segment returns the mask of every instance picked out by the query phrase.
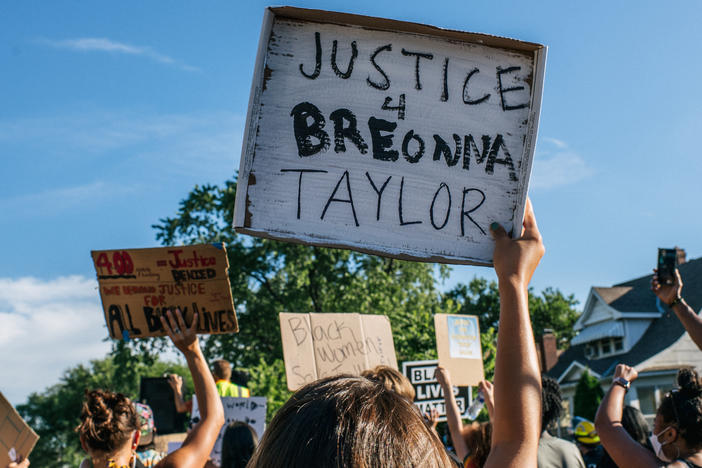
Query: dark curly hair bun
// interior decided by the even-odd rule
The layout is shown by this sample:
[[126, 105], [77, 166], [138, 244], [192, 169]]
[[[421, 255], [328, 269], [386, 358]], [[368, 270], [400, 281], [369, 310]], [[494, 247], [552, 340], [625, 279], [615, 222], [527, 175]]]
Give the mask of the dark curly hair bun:
[[81, 424], [75, 429], [90, 449], [110, 454], [123, 447], [128, 441], [138, 426], [136, 411], [131, 401], [124, 394], [99, 390], [86, 391], [86, 397], [82, 407], [81, 416]]
[[678, 371], [677, 381], [680, 388], [666, 394], [658, 408], [658, 412], [666, 423], [676, 426], [688, 447], [694, 450], [702, 449], [702, 386], [697, 372], [690, 368], [684, 368]]
[[680, 393], [682, 393], [688, 398], [694, 398], [702, 395], [702, 387], [699, 376], [695, 370], [691, 368], [684, 368], [679, 371], [677, 378]]

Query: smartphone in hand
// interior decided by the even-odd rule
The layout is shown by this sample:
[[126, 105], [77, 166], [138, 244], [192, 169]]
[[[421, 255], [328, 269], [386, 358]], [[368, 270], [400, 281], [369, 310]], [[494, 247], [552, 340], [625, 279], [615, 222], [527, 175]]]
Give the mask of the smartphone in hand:
[[672, 284], [674, 280], [674, 272], [677, 267], [677, 253], [676, 249], [665, 249], [659, 248], [658, 251], [657, 273], [659, 284]]

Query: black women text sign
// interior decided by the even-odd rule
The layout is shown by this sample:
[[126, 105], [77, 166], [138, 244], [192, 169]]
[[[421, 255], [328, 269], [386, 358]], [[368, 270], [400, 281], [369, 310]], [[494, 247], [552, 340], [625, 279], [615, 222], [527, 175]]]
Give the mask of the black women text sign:
[[493, 246], [488, 227], [495, 220], [509, 229], [521, 225], [538, 123], [546, 50], [542, 45], [484, 35], [445, 30], [422, 25], [344, 14], [283, 7], [266, 10], [250, 101], [237, 192], [234, 227], [244, 233], [317, 245], [351, 248], [361, 251], [425, 261], [491, 264]]

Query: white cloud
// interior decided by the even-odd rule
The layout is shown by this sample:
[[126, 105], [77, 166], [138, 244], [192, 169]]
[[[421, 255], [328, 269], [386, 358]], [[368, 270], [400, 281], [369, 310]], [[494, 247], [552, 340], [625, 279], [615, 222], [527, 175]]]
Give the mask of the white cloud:
[[143, 46], [136, 46], [119, 42], [105, 38], [84, 38], [60, 39], [62, 40], [42, 38], [37, 40], [38, 43], [55, 48], [83, 52], [99, 52], [116, 53], [147, 57], [157, 62], [177, 67], [187, 71], [200, 71], [199, 68], [188, 65], [169, 56], [160, 53], [149, 47]]
[[101, 203], [108, 199], [138, 192], [136, 185], [120, 184], [98, 180], [87, 184], [43, 190], [39, 192], [21, 195], [0, 199], [0, 210], [18, 206], [22, 206], [37, 216], [55, 215], [72, 209], [76, 207], [85, 207]]
[[545, 137], [541, 140], [550, 143], [557, 147], [562, 149], [567, 148], [567, 144], [563, 141], [555, 138], [547, 137]]
[[142, 148], [147, 145], [153, 144], [184, 147], [190, 149], [197, 148], [201, 155], [213, 150], [220, 152], [224, 149], [238, 154], [240, 148], [233, 148], [232, 144], [241, 138], [243, 117], [231, 112], [219, 111], [185, 114], [152, 114], [143, 112], [107, 111], [86, 111], [47, 116], [6, 120], [0, 120], [0, 143], [13, 144], [21, 144], [24, 148], [28, 147], [45, 150], [53, 148], [68, 156], [75, 156], [102, 154], [115, 150], [136, 147]]
[[107, 335], [96, 281], [82, 276], [68, 276], [49, 280], [41, 280], [33, 277], [17, 278], [0, 278], [0, 389], [13, 404], [25, 402], [29, 393], [39, 391], [57, 382], [65, 369], [90, 360], [104, 357], [111, 345], [103, 340]]
[[539, 140], [539, 145], [534, 158], [530, 188], [535, 189], [550, 189], [570, 185], [593, 175], [594, 171], [580, 155], [570, 149], [566, 143], [558, 139], [545, 137]]

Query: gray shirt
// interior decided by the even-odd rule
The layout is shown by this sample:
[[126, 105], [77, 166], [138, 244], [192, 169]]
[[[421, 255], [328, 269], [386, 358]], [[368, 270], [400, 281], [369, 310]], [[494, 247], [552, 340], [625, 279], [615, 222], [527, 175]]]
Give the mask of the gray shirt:
[[537, 456], [537, 462], [538, 468], [585, 468], [585, 464], [579, 451], [575, 444], [559, 438], [552, 436], [546, 432], [544, 432], [539, 442]]

